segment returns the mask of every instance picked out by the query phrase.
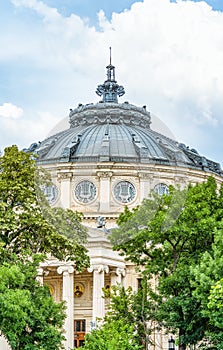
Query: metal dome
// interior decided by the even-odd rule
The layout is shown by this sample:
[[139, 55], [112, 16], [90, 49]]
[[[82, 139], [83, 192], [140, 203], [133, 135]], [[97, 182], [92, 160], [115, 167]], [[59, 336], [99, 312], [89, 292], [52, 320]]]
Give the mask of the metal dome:
[[118, 85], [115, 79], [115, 67], [110, 63], [107, 67], [107, 80], [101, 85], [97, 87], [96, 93], [102, 97], [102, 101], [95, 104], [80, 105], [75, 109], [70, 111], [69, 118], [70, 128], [46, 139], [38, 145], [36, 144], [31, 145], [32, 150], [35, 149], [38, 154], [37, 164], [61, 162], [82, 162], [86, 163], [109, 162], [148, 163], [197, 168], [197, 169], [211, 171], [222, 175], [222, 171], [219, 163], [209, 160], [198, 154], [196, 150], [187, 147], [165, 136], [154, 131], [150, 127], [151, 121], [151, 117], [145, 106], [138, 107], [127, 102], [122, 103], [118, 103], [118, 96], [122, 96], [125, 92], [123, 87]]

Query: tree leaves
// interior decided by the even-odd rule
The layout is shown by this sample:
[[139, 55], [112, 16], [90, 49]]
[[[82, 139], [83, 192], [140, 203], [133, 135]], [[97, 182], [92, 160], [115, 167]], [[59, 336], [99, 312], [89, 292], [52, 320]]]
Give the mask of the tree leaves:
[[49, 176], [46, 172], [36, 167], [35, 161], [31, 155], [19, 150], [15, 145], [5, 149], [5, 153], [0, 159], [0, 328], [9, 341], [13, 350], [57, 350], [62, 349], [63, 331], [62, 327], [65, 317], [65, 307], [63, 303], [55, 303], [49, 292], [49, 288], [45, 286], [40, 286], [36, 279], [38, 265], [48, 254], [62, 261], [71, 260], [75, 266], [76, 270], [81, 270], [90, 264], [86, 248], [82, 245], [86, 242], [87, 236], [86, 230], [81, 224], [81, 218], [80, 214], [58, 208], [51, 208], [48, 203], [41, 189], [42, 184], [47, 185], [51, 184]]
[[[202, 254], [212, 254], [213, 244], [217, 231], [222, 230], [223, 216], [223, 192], [222, 188], [218, 191], [216, 182], [211, 176], [206, 182], [187, 187], [183, 191], [171, 186], [169, 195], [158, 196], [154, 195], [147, 199], [133, 212], [127, 211], [119, 217], [119, 227], [113, 231], [110, 238], [115, 250], [121, 250], [129, 260], [144, 268], [144, 274], [149, 280], [152, 276], [156, 277], [157, 285], [155, 290], [149, 293], [154, 302], [154, 306], [157, 310], [155, 318], [158, 323], [179, 333], [179, 348], [184, 350], [187, 344], [194, 344], [202, 339], [207, 328], [207, 317], [203, 314], [201, 301], [195, 293], [194, 276], [191, 272], [190, 267], [195, 267], [201, 260]], [[221, 242], [217, 250], [221, 247], [221, 256], [223, 251]]]
[[0, 240], [6, 249], [12, 253], [29, 255], [37, 253], [50, 253], [60, 260], [73, 260], [76, 264], [76, 268], [80, 270], [89, 264], [89, 260], [86, 254], [87, 250], [83, 246], [87, 238], [87, 231], [81, 224], [81, 215], [68, 209], [56, 208], [51, 208], [43, 194], [41, 188], [42, 184], [49, 185], [50, 181], [49, 175], [45, 171], [37, 169], [34, 159], [29, 154], [18, 150], [17, 146], [13, 146], [5, 149], [5, 154], [0, 159]]
[[0, 328], [8, 339], [13, 350], [33, 349], [34, 350], [40, 349], [53, 350], [59, 349], [62, 343], [63, 338], [62, 333], [62, 327], [65, 316], [63, 303], [56, 304], [50, 295], [48, 287], [44, 286], [40, 286], [36, 279], [37, 269], [40, 258], [39, 256], [34, 257], [33, 261], [20, 261], [14, 256], [9, 263], [3, 263], [0, 267]]

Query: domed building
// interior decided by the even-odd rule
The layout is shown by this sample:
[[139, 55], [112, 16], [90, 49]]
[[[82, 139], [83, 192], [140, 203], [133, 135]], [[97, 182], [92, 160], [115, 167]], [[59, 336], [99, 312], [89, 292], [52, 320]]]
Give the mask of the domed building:
[[[39, 277], [42, 282], [49, 284], [53, 297], [58, 301], [63, 300], [67, 301], [67, 316], [64, 329], [66, 337], [65, 348], [79, 347], [83, 345], [85, 333], [95, 327], [97, 318], [102, 318], [106, 311], [106, 301], [102, 297], [102, 288], [119, 283], [127, 287], [132, 286], [133, 290], [137, 290], [140, 276], [136, 272], [132, 263], [126, 261], [118, 253], [113, 251], [107, 237], [109, 230], [116, 225], [116, 220], [127, 204], [130, 209], [137, 206], [153, 189], [160, 194], [167, 193], [170, 184], [178, 184], [182, 187], [189, 183], [203, 182], [211, 174], [219, 183], [223, 182], [223, 172], [219, 164], [202, 156], [196, 151], [156, 131], [151, 128], [151, 115], [145, 106], [139, 107], [127, 102], [119, 103], [117, 99], [125, 94], [124, 88], [118, 84], [115, 78], [115, 68], [111, 63], [107, 67], [107, 78], [103, 84], [98, 86], [96, 92], [103, 99], [95, 104], [91, 103], [84, 105], [80, 104], [74, 109], [70, 110], [69, 118], [70, 128], [49, 137], [38, 145], [37, 151], [38, 155], [37, 163], [49, 171], [54, 185], [46, 189], [46, 195], [52, 205], [72, 209], [84, 214], [83, 224], [87, 226], [89, 237], [87, 247], [89, 251], [91, 266], [81, 273], [76, 273], [74, 265], [53, 260], [46, 261], [39, 271]], [[154, 349], [167, 349], [167, 340], [160, 334], [156, 334]]]

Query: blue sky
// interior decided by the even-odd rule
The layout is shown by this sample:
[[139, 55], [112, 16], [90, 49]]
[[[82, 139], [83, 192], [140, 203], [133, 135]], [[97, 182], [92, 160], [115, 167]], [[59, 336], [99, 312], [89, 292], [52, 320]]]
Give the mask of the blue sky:
[[105, 67], [109, 59], [109, 46], [112, 46], [112, 59], [116, 69], [116, 76], [119, 83], [125, 86], [126, 94], [120, 101], [128, 101], [139, 106], [146, 105], [153, 115], [153, 127], [162, 132], [166, 132], [176, 139], [197, 150], [202, 154], [223, 164], [223, 67], [223, 1], [196, 1], [144, 0], [140, 1], [116, 0], [5, 0], [0, 2], [0, 138], [0, 149], [15, 143], [21, 148], [29, 146], [33, 142], [42, 140], [49, 135], [57, 124], [62, 128], [66, 127], [69, 109], [76, 107], [78, 103], [98, 102], [98, 98], [94, 91], [97, 85], [105, 80]]

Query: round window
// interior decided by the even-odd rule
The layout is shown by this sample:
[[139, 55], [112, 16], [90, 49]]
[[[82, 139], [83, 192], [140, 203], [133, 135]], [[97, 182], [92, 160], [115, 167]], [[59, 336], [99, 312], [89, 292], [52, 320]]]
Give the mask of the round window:
[[78, 184], [77, 185], [75, 189], [75, 195], [79, 202], [80, 201], [82, 203], [88, 203], [94, 200], [96, 196], [96, 188], [94, 184], [92, 182], [88, 181], [83, 181]]
[[118, 201], [122, 203], [128, 203], [132, 201], [135, 197], [136, 193], [136, 190], [133, 184], [127, 181], [122, 181], [118, 183], [117, 183], [114, 188], [114, 196], [116, 199]]
[[169, 190], [167, 185], [162, 183], [157, 184], [154, 188], [154, 191], [160, 195], [164, 195], [164, 194], [168, 195], [169, 194]]
[[48, 186], [44, 186], [43, 185], [42, 190], [46, 198], [51, 205], [57, 200], [59, 191], [58, 190], [57, 186], [53, 184], [53, 185]]

